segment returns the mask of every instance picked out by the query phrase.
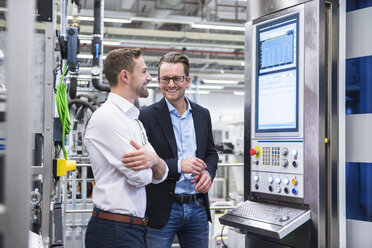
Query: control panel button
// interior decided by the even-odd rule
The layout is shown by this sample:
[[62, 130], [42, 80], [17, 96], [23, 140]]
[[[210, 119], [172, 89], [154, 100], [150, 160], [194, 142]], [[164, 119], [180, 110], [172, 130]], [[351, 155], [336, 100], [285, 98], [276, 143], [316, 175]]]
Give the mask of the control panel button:
[[252, 148], [250, 150], [250, 155], [253, 156], [259, 153], [258, 152], [256, 149]]
[[282, 216], [279, 220], [280, 222], [284, 222], [288, 220], [290, 217], [286, 215]]
[[292, 190], [292, 194], [297, 195], [298, 191], [297, 190], [293, 188]]
[[297, 168], [298, 166], [298, 162], [297, 161], [293, 161], [292, 163], [293, 167]]
[[254, 164], [259, 165], [259, 161], [258, 160], [254, 162], [256, 163]]
[[258, 190], [259, 189], [259, 185], [257, 184], [255, 184], [255, 189]]
[[284, 184], [287, 185], [289, 184], [289, 179], [287, 178], [286, 177], [283, 181]]
[[276, 178], [276, 183], [279, 184], [281, 183], [281, 178]]
[[286, 187], [285, 186], [284, 191], [287, 195], [289, 192], [288, 188]]
[[270, 184], [269, 189], [269, 191], [272, 192], [273, 190], [273, 188]]
[[283, 156], [287, 156], [289, 151], [288, 150], [288, 149], [284, 147], [284, 148], [281, 149], [281, 153]]
[[260, 157], [261, 153], [261, 148], [258, 146], [254, 147], [256, 148], [251, 148], [249, 152], [251, 156]]
[[259, 180], [259, 176], [255, 175], [254, 177], [254, 181], [258, 182]]
[[275, 188], [276, 193], [280, 193], [281, 191], [281, 187], [278, 186], [276, 187]]
[[293, 185], [297, 185], [297, 183], [298, 183], [296, 179], [292, 179], [292, 183]]
[[268, 180], [269, 183], [272, 184], [274, 179], [272, 178], [274, 177], [269, 177]]
[[286, 159], [282, 159], [282, 165], [283, 167], [287, 167], [288, 165], [288, 160]]

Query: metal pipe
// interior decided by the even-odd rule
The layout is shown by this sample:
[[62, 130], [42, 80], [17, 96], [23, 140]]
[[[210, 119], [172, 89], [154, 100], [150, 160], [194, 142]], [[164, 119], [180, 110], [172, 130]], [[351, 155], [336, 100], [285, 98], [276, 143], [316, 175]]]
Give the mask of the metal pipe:
[[66, 37], [66, 33], [67, 19], [67, 1], [65, 0], [61, 0], [61, 18], [60, 23], [61, 21], [60, 30], [60, 36], [64, 38]]
[[94, 0], [94, 17], [93, 32], [93, 36], [91, 48], [91, 52], [93, 56], [92, 71], [92, 86], [98, 90], [103, 91], [110, 92], [110, 86], [102, 84], [102, 67], [103, 63], [102, 59], [103, 49], [102, 43], [103, 33], [103, 14], [104, 0]]

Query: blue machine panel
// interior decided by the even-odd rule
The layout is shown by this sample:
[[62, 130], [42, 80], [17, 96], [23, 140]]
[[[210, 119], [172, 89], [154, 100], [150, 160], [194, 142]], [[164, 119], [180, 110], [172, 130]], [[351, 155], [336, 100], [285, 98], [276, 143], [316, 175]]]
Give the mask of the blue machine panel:
[[348, 162], [346, 165], [346, 218], [364, 221], [368, 221], [372, 222], [372, 163], [352, 163]]
[[346, 114], [361, 114], [372, 113], [372, 69], [372, 56], [364, 56], [366, 57], [355, 58], [346, 60]]
[[370, 0], [347, 0], [346, 3], [346, 10], [347, 12], [356, 10], [369, 7], [372, 7], [372, 1]]

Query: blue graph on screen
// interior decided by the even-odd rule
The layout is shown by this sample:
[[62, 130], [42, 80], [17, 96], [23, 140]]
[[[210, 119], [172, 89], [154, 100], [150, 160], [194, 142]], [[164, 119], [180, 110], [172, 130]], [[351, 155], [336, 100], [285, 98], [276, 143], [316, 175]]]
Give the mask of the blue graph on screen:
[[263, 69], [280, 65], [290, 64], [293, 63], [293, 59], [294, 57], [293, 53], [294, 47], [293, 48], [294, 38], [293, 32], [288, 32], [287, 34], [277, 37], [272, 38], [261, 42], [261, 69]]

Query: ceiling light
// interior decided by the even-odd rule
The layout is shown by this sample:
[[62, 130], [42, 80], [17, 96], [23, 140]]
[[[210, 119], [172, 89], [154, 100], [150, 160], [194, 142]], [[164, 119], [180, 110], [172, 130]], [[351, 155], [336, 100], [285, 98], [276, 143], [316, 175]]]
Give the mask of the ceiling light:
[[[79, 54], [78, 53], [77, 58], [84, 59], [92, 59], [93, 57], [93, 55], [91, 54]], [[106, 57], [106, 55], [103, 55], [102, 58], [105, 59]]]
[[209, 84], [238, 84], [239, 82], [235, 80], [221, 80], [209, 79], [205, 79], [201, 81], [204, 83]]
[[146, 87], [152, 87], [150, 88], [154, 87], [158, 87], [158, 84], [156, 83], [150, 83], [146, 85], [148, 86]]
[[186, 90], [186, 93], [193, 94], [210, 94], [210, 91], [198, 90], [200, 91], [192, 90]]
[[206, 89], [221, 90], [225, 88], [223, 86], [215, 85], [194, 85], [190, 86], [194, 89], [197, 88], [202, 89]]
[[192, 23], [192, 28], [209, 29], [225, 30], [234, 31], [245, 31], [245, 27], [243, 26], [224, 25], [214, 24], [208, 24], [196, 23]]
[[234, 95], [237, 95], [244, 96], [244, 92], [240, 92], [234, 91]]

